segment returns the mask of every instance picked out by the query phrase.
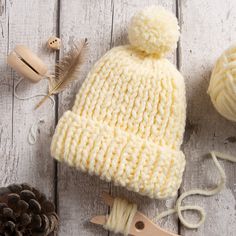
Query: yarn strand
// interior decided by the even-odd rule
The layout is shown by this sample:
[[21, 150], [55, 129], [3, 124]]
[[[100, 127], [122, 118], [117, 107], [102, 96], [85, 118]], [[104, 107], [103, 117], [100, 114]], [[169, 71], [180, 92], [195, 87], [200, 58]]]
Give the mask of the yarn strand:
[[[204, 222], [206, 218], [206, 214], [204, 208], [199, 206], [189, 205], [181, 205], [184, 199], [190, 196], [198, 195], [207, 196], [211, 196], [215, 195], [221, 191], [224, 187], [226, 183], [226, 175], [224, 170], [220, 164], [218, 159], [227, 160], [227, 161], [236, 162], [236, 158], [232, 156], [218, 152], [212, 151], [210, 153], [213, 161], [220, 175], [220, 180], [218, 184], [214, 188], [210, 189], [193, 189], [185, 192], [181, 194], [179, 198], [177, 199], [175, 207], [167, 210], [159, 214], [154, 220], [158, 220], [164, 217], [168, 216], [172, 214], [177, 213], [179, 219], [182, 224], [186, 227], [191, 229], [195, 229], [201, 226]], [[137, 211], [137, 205], [128, 202], [124, 199], [116, 198], [114, 200], [113, 206], [110, 213], [107, 217], [106, 223], [102, 226], [107, 230], [112, 231], [116, 233], [122, 233], [125, 235], [129, 234], [130, 227], [134, 217]], [[192, 223], [185, 219], [182, 213], [185, 211], [194, 211], [199, 214], [200, 220], [196, 223]]]
[[36, 143], [37, 139], [37, 132], [36, 134], [39, 124], [44, 122], [44, 120], [45, 119], [41, 118], [40, 119], [35, 121], [32, 125], [29, 130], [28, 137], [28, 143], [32, 145], [34, 145]]
[[[22, 78], [18, 80], [14, 86], [14, 97], [15, 97], [19, 100], [28, 100], [33, 98], [40, 97], [47, 95], [48, 94], [44, 93], [36, 94], [31, 96], [21, 97], [22, 96], [18, 95], [17, 90], [18, 87], [21, 82], [22, 82], [23, 78]], [[54, 108], [55, 105], [55, 101], [51, 96], [50, 99], [52, 102]]]
[[[226, 175], [224, 170], [220, 164], [218, 160], [219, 159], [225, 160], [233, 162], [236, 162], [236, 158], [229, 155], [214, 151], [210, 152], [212, 159], [217, 169], [220, 174], [220, 180], [216, 187], [212, 189], [193, 189], [183, 193], [179, 197], [176, 202], [175, 208], [167, 210], [159, 214], [154, 220], [158, 220], [164, 217], [168, 216], [172, 214], [177, 213], [179, 219], [182, 224], [186, 227], [191, 229], [195, 229], [197, 228], [204, 223], [206, 216], [205, 210], [202, 207], [198, 206], [190, 205], [182, 206], [182, 203], [184, 199], [190, 196], [197, 195], [208, 196], [212, 196], [217, 194], [224, 188], [226, 181]], [[187, 221], [184, 217], [182, 213], [184, 211], [195, 211], [199, 214], [200, 220], [196, 223], [195, 224]]]
[[[37, 141], [37, 133], [38, 125], [43, 122], [44, 122], [44, 119], [41, 117], [32, 124], [29, 130], [28, 135], [28, 139], [27, 137], [28, 142], [30, 145], [34, 145]], [[13, 89], [14, 94], [14, 97], [22, 101], [32, 99], [37, 97], [41, 97], [47, 95], [46, 93], [35, 94], [35, 95], [23, 97], [19, 96], [17, 92], [17, 89], [21, 82], [22, 82], [23, 78], [20, 78], [16, 83], [14, 86], [14, 91]], [[55, 100], [51, 97], [48, 98], [52, 101], [52, 110], [55, 106]]]

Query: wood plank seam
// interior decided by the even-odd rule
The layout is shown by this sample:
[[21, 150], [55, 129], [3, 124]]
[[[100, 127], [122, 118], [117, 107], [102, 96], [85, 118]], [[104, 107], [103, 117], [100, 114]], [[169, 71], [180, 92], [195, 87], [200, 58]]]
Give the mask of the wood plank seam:
[[[58, 163], [55, 159], [54, 162], [54, 198], [57, 215], [59, 210], [59, 202], [58, 195], [59, 197], [58, 190]], [[56, 21], [56, 36], [60, 38], [60, 23], [61, 1], [59, 0], [57, 0], [57, 9], [56, 14], [57, 12]], [[59, 119], [59, 98], [57, 93], [55, 96], [54, 94], [55, 104], [55, 129]], [[58, 60], [59, 62], [60, 56], [60, 51], [56, 51], [56, 55], [55, 62], [56, 64]]]
[[[113, 43], [113, 35], [114, 31], [113, 33], [114, 25], [114, 3], [115, 5], [114, 0], [111, 0], [112, 17], [111, 20], [111, 28], [110, 43], [110, 49], [114, 46]], [[109, 193], [111, 196], [112, 192], [112, 183], [108, 183], [109, 187]], [[110, 214], [111, 210], [111, 207], [109, 206], [107, 206], [107, 214]], [[107, 229], [107, 236], [110, 236], [110, 233]]]
[[[176, 16], [178, 20], [180, 29], [180, 33], [181, 31], [182, 26], [181, 15], [181, 0], [174, 0], [176, 1], [175, 6], [176, 4]], [[180, 62], [181, 58], [180, 49], [180, 43], [181, 37], [177, 43], [176, 56], [176, 66], [179, 71], [180, 71]], [[181, 223], [178, 217], [177, 229], [178, 227], [178, 234], [181, 235]], [[177, 198], [179, 197], [181, 193], [179, 188], [178, 192], [178, 196]]]

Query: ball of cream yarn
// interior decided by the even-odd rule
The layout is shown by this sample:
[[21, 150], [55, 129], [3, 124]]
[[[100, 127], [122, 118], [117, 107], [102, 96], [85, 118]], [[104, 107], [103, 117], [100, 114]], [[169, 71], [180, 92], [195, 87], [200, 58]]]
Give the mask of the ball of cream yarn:
[[132, 45], [137, 48], [149, 54], [158, 54], [159, 56], [163, 56], [167, 53], [172, 51], [176, 48], [179, 37], [179, 28], [177, 18], [170, 12], [159, 6], [152, 6], [142, 10], [135, 15], [133, 17], [129, 26], [128, 33], [129, 40]]
[[208, 90], [208, 94], [210, 95], [212, 103], [218, 112], [223, 116], [229, 120], [236, 122], [236, 44], [225, 51], [220, 57], [217, 61], [212, 72], [210, 83]]

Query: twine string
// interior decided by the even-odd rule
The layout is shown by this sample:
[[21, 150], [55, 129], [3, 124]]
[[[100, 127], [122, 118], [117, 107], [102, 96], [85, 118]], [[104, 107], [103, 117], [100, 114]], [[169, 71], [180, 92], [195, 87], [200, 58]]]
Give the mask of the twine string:
[[[44, 121], [44, 117], [41, 117], [35, 121], [31, 126], [29, 129], [28, 136], [27, 140], [30, 145], [34, 145], [37, 141], [37, 132], [39, 124], [43, 123]], [[23, 80], [23, 78], [20, 78], [15, 84], [13, 90], [13, 94], [16, 99], [21, 100], [21, 101], [28, 100], [38, 97], [46, 96], [48, 94], [44, 93], [41, 93], [30, 96], [27, 96], [23, 97], [18, 94], [17, 90], [20, 84]], [[52, 110], [55, 106], [55, 101], [53, 97], [49, 97], [52, 103]], [[6, 83], [2, 83], [1, 85], [7, 86], [11, 87], [12, 86]], [[46, 77], [49, 79], [51, 78]]]
[[[23, 78], [20, 78], [16, 83], [14, 86], [14, 97], [15, 97], [19, 100], [28, 100], [38, 97], [46, 96], [48, 94], [44, 93], [41, 93], [30, 96], [22, 97], [19, 95], [18, 96], [17, 89], [18, 87], [23, 80]], [[52, 108], [54, 108], [55, 104], [55, 100], [51, 97], [48, 98], [51, 100], [52, 104]]]
[[34, 145], [37, 141], [37, 132], [39, 125], [39, 124], [44, 123], [44, 119], [43, 118], [39, 118], [41, 119], [36, 120], [31, 126], [29, 130], [28, 137], [27, 139], [29, 144]]
[[[39, 125], [39, 124], [44, 122], [44, 117], [41, 117], [35, 121], [31, 126], [28, 133], [28, 139], [27, 137], [28, 142], [30, 145], [34, 145], [37, 141], [37, 132]], [[38, 97], [46, 96], [48, 94], [44, 93], [41, 93], [30, 96], [22, 97], [17, 93], [17, 89], [21, 82], [22, 82], [23, 78], [20, 78], [16, 83], [14, 86], [14, 97], [15, 97], [19, 100], [29, 100]], [[49, 97], [52, 103], [52, 110], [55, 106], [55, 100], [51, 97]]]

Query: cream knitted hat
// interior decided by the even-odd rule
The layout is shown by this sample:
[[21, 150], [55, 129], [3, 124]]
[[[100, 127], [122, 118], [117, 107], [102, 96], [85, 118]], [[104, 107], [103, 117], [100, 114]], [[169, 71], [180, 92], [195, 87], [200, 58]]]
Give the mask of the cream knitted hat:
[[185, 165], [185, 156], [179, 149], [182, 142], [185, 125], [186, 104], [185, 97], [185, 87], [183, 78], [172, 63], [162, 57], [168, 52], [176, 48], [176, 44], [179, 36], [179, 29], [176, 17], [161, 7], [154, 6], [143, 10], [133, 17], [129, 29], [129, 38], [131, 45], [115, 47], [104, 55], [94, 66], [88, 75], [79, 92], [72, 110], [64, 113], [58, 124], [52, 141], [51, 152], [53, 157], [90, 174], [94, 174], [107, 181], [111, 181], [128, 189], [153, 198], [163, 198], [175, 196], [180, 185]]

